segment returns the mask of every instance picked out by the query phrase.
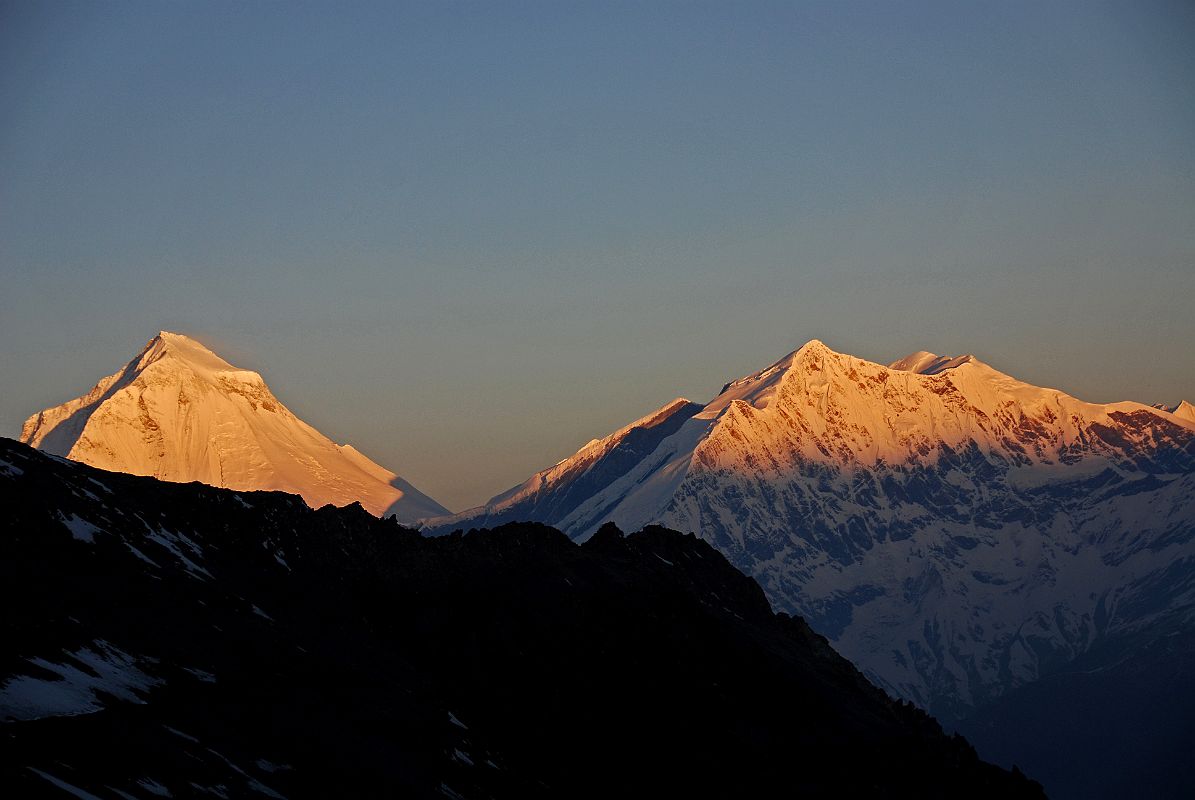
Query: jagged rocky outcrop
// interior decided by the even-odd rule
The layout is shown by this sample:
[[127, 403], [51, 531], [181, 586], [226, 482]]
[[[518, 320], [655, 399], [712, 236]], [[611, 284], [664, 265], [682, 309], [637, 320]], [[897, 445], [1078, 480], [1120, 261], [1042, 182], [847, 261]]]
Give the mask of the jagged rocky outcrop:
[[123, 369], [102, 379], [85, 395], [31, 416], [24, 424], [20, 440], [46, 451], [104, 469], [180, 482], [196, 481], [239, 490], [278, 490], [300, 494], [313, 508], [328, 504], [343, 506], [357, 501], [374, 515], [394, 516], [404, 523], [448, 511], [396, 474], [375, 463], [350, 445], [338, 445], [297, 417], [275, 397], [258, 373], [233, 366], [198, 342], [184, 335], [161, 331]]
[[296, 497], [275, 493], [247, 493], [106, 473], [0, 439], [0, 602], [7, 608], [0, 643], [0, 788], [7, 796], [184, 797], [518, 797], [704, 796], [1041, 797], [1040, 788], [1020, 775], [983, 764], [962, 738], [946, 736], [927, 714], [882, 694], [798, 618], [773, 613], [759, 587], [700, 539], [655, 527], [628, 537], [608, 525], [579, 546], [551, 528], [527, 523], [430, 539], [354, 508], [310, 510]]

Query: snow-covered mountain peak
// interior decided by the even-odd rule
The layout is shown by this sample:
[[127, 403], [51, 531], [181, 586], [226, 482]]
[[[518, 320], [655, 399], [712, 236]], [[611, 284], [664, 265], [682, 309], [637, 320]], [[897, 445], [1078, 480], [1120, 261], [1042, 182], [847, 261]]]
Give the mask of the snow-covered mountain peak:
[[[737, 400], [757, 409], [766, 408], [771, 402], [778, 388], [790, 373], [806, 374], [820, 372], [836, 364], [853, 358], [832, 350], [818, 339], [813, 339], [762, 370], [725, 384], [720, 392], [702, 411], [698, 416], [703, 419], [713, 419], [719, 416]], [[793, 370], [799, 364], [801, 369]]]
[[903, 371], [920, 372], [927, 366], [941, 360], [941, 357], [934, 353], [924, 350], [920, 350], [909, 354], [902, 358], [895, 361], [888, 365], [891, 369]]
[[1179, 404], [1172, 406], [1166, 404], [1158, 403], [1153, 404], [1151, 408], [1166, 415], [1167, 419], [1172, 419], [1186, 425], [1195, 426], [1195, 406], [1183, 399]]
[[102, 379], [85, 395], [29, 417], [22, 430], [21, 441], [43, 450], [104, 469], [181, 482], [196, 481], [239, 490], [278, 490], [299, 494], [313, 507], [359, 502], [371, 513], [396, 517], [407, 523], [448, 510], [354, 448], [338, 445], [297, 417], [277, 399], [258, 373], [234, 366], [197, 341], [182, 334], [161, 331], [121, 370]]
[[187, 369], [196, 377], [209, 383], [218, 384], [224, 381], [232, 380], [265, 385], [264, 381], [258, 373], [236, 367], [196, 340], [185, 335], [161, 330], [158, 335], [149, 341], [136, 360], [137, 370], [144, 371], [157, 364], [174, 369]]
[[790, 354], [793, 359], [807, 356], [844, 355], [829, 348], [822, 340], [814, 338], [808, 341], [791, 354]]
[[970, 363], [983, 363], [970, 354], [955, 357], [951, 356], [940, 356], [928, 351], [916, 351], [888, 365], [890, 369], [928, 375], [932, 375]]
[[659, 425], [644, 427], [659, 411], [598, 441], [483, 506], [449, 518], [426, 521], [432, 532], [525, 519], [546, 522], [583, 542], [607, 521], [631, 531], [656, 522], [704, 537], [760, 582], [776, 607], [802, 613], [875, 680], [896, 694], [948, 711], [983, 702], [1038, 676], [1055, 661], [1075, 657], [1114, 624], [1129, 629], [1138, 620], [1116, 608], [1120, 598], [1179, 591], [1159, 577], [1178, 553], [1195, 554], [1190, 498], [1195, 490], [1195, 427], [1175, 413], [1132, 403], [1095, 404], [1018, 380], [970, 356], [946, 357], [922, 351], [886, 366], [833, 351], [816, 339], [759, 371], [730, 382], [707, 406], [683, 403]]
[[1183, 399], [1170, 413], [1174, 416], [1184, 421], [1191, 423], [1195, 423], [1195, 406]]
[[170, 348], [182, 352], [187, 352], [202, 358], [214, 359], [226, 365], [228, 364], [211, 350], [196, 339], [181, 333], [164, 330], [160, 330], [156, 336], [148, 343], [147, 347], [157, 347]]

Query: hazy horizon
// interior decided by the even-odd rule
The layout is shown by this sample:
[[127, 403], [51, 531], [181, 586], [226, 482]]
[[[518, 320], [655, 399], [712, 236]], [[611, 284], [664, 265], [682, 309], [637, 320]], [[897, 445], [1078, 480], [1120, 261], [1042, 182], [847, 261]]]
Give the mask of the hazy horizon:
[[26, 416], [79, 395], [127, 361], [160, 328], [192, 335], [235, 364], [257, 370], [295, 413], [338, 442], [349, 442], [454, 510], [477, 504], [680, 394], [704, 403], [727, 381], [759, 369], [814, 337], [835, 349], [884, 364], [921, 348], [949, 356], [970, 352], [1004, 372], [1093, 402], [1195, 400], [1195, 55], [1195, 9], [1179, 2], [1027, 4], [682, 4], [353, 6], [310, 4], [8, 4], [0, 15], [0, 277], [0, 332], [6, 390], [0, 400], [0, 433], [16, 437]]

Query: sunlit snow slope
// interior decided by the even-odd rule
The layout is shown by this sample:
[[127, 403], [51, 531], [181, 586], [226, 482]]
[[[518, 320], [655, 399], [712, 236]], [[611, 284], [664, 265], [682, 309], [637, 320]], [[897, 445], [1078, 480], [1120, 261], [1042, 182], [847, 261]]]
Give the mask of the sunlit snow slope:
[[1168, 407], [1161, 404], [1155, 404], [1153, 408], [1165, 411], [1186, 422], [1195, 423], [1195, 406], [1184, 400], [1174, 407]]
[[1015, 380], [971, 356], [952, 358], [917, 352], [887, 367], [835, 352], [816, 339], [759, 372], [733, 382], [704, 407], [679, 399], [529, 479], [480, 508], [427, 523], [433, 533], [521, 518], [547, 522], [584, 541], [606, 520], [632, 530], [653, 522], [700, 535], [757, 578], [777, 608], [800, 613], [879, 684], [948, 718], [960, 714], [1071, 660], [1102, 637], [1195, 618], [1195, 422], [1133, 402], [1098, 405]]
[[277, 490], [299, 494], [314, 508], [328, 503], [341, 506], [357, 501], [372, 514], [412, 521], [448, 510], [349, 445], [338, 445], [301, 420], [277, 400], [258, 373], [234, 367], [196, 341], [183, 335], [162, 331], [120, 371], [103, 379], [86, 395], [34, 415], [25, 422], [20, 440], [43, 450], [104, 469], [180, 482], [198, 481], [212, 485], [243, 490]]

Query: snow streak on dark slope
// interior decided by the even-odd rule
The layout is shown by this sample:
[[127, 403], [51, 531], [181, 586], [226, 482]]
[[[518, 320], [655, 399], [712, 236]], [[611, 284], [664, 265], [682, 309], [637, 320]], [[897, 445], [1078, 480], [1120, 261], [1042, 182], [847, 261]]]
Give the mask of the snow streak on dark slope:
[[[801, 614], [878, 684], [947, 718], [957, 718], [1070, 662], [1105, 638], [1191, 625], [1195, 610], [1195, 422], [1136, 403], [1093, 404], [1018, 381], [971, 356], [952, 358], [921, 352], [886, 367], [832, 351], [815, 340], [758, 373], [734, 381], [704, 407], [679, 400], [532, 478], [481, 508], [425, 523], [429, 531], [444, 532], [497, 519], [528, 518], [557, 526], [581, 542], [606, 520], [631, 530], [653, 522], [700, 535], [760, 582], [776, 607]], [[667, 419], [668, 435], [652, 436], [649, 421]], [[631, 459], [625, 442], [641, 437]]]
[[451, 798], [868, 796], [873, 797], [1041, 797], [1040, 789], [1022, 777], [982, 764], [963, 739], [947, 737], [925, 713], [887, 698], [797, 618], [773, 614], [760, 588], [702, 541], [657, 527], [625, 538], [613, 527], [602, 528], [581, 547], [553, 529], [527, 524], [430, 540], [355, 508], [310, 510], [295, 496], [170, 483], [95, 470], [0, 439], [0, 602], [6, 610], [0, 637], [0, 793], [6, 796], [147, 797], [447, 797]]

